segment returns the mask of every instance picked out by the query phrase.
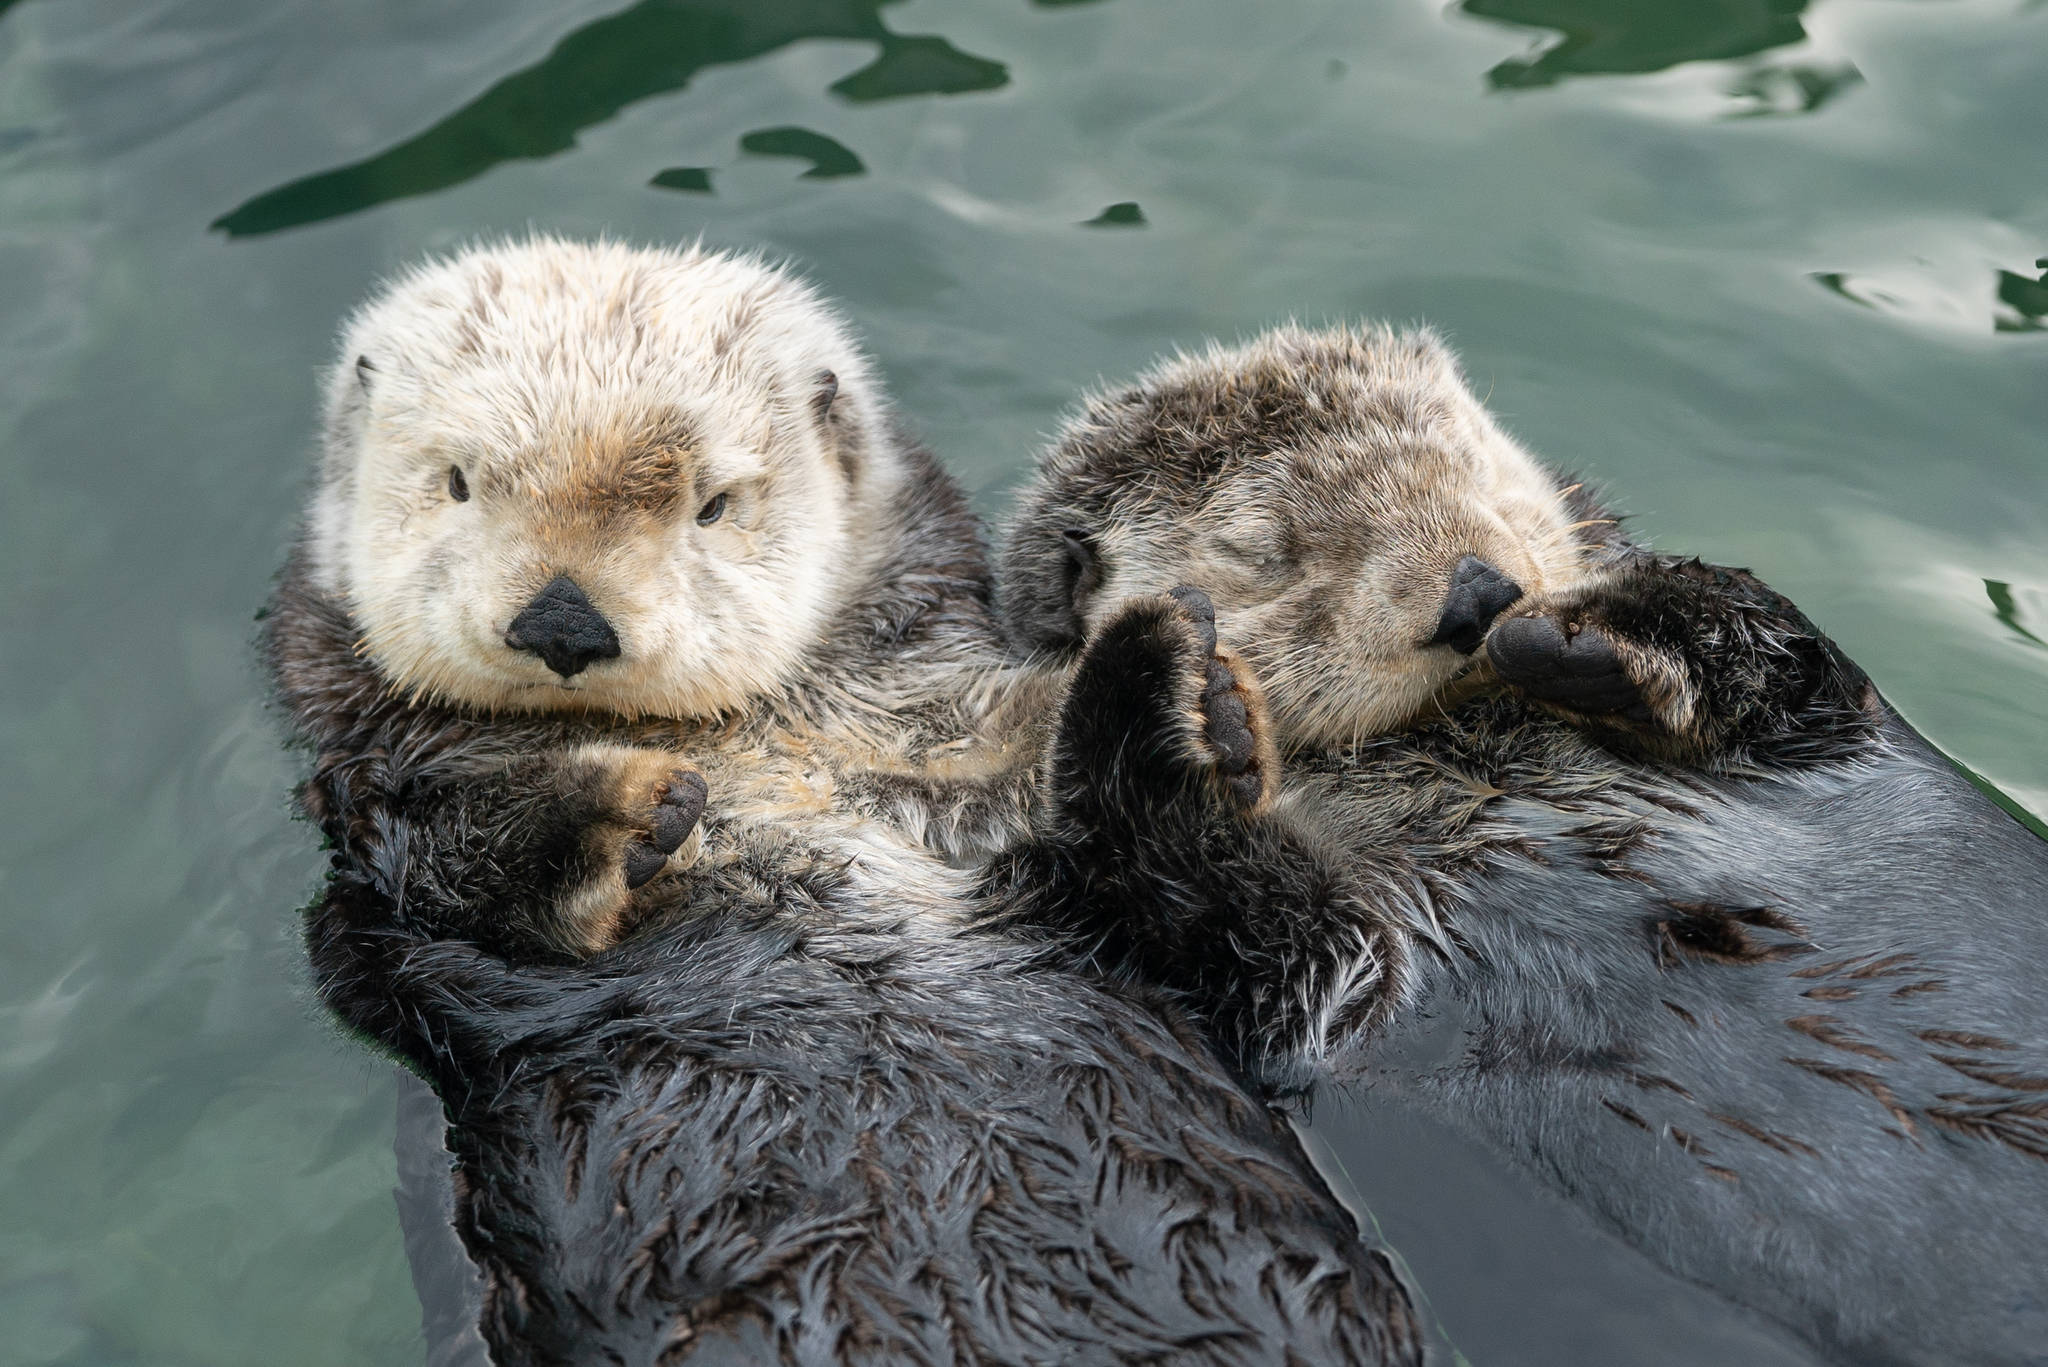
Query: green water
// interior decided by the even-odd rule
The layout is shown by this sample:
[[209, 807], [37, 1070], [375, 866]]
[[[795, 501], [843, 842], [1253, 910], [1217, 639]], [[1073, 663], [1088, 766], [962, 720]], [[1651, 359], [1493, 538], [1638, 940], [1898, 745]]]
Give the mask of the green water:
[[[0, 926], [0, 1363], [399, 1363], [416, 1360], [416, 1314], [390, 1199], [391, 1075], [329, 1033], [306, 999], [292, 929], [319, 863], [310, 834], [284, 816], [289, 775], [249, 661], [250, 622], [291, 526], [309, 455], [315, 371], [342, 314], [376, 276], [421, 253], [527, 227], [765, 247], [800, 260], [864, 327], [910, 418], [993, 510], [1073, 394], [1174, 346], [1291, 316], [1426, 318], [1450, 332], [1497, 411], [1538, 450], [1603, 482], [1658, 543], [1753, 566], [1807, 607], [1933, 739], [2028, 809], [2048, 813], [2048, 283], [2048, 7], [2037, 0], [1256, 0], [744, 0], [345, 2], [0, 0]], [[1424, 1139], [1384, 1161], [1358, 1149], [1347, 1164], [1473, 1362], [1667, 1362], [1646, 1345], [1682, 1321], [1696, 1361], [1752, 1362], [1740, 1316], [1642, 1271], [1541, 1202], [1494, 1225], [1479, 1160]]]

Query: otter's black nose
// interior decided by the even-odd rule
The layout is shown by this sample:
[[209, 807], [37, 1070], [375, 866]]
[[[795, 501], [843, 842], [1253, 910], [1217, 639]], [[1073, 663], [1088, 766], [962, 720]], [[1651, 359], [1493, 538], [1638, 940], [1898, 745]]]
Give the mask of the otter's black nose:
[[1478, 648], [1486, 630], [1502, 611], [1522, 596], [1521, 587], [1492, 565], [1468, 553], [1456, 564], [1450, 579], [1450, 587], [1436, 632], [1424, 645], [1448, 645], [1461, 654], [1471, 654]]
[[594, 608], [578, 585], [564, 574], [543, 587], [512, 621], [504, 639], [510, 648], [535, 654], [565, 680], [574, 676], [595, 661], [619, 657], [621, 648], [611, 624]]

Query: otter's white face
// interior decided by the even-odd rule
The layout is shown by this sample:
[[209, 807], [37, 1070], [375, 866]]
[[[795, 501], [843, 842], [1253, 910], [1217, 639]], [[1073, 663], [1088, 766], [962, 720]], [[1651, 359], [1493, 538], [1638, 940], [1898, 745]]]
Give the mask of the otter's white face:
[[331, 385], [325, 474], [310, 522], [314, 577], [351, 608], [371, 659], [402, 689], [482, 708], [700, 717], [736, 707], [798, 673], [866, 562], [860, 529], [894, 482], [868, 367], [842, 326], [804, 286], [762, 264], [711, 254], [539, 241], [468, 252], [400, 279], [352, 320]]
[[1077, 578], [1093, 587], [1077, 605], [1090, 631], [1128, 597], [1192, 583], [1212, 595], [1222, 633], [1257, 669], [1285, 742], [1344, 745], [1410, 723], [1455, 692], [1484, 662], [1477, 650], [1488, 626], [1513, 603], [1554, 591], [1588, 573], [1586, 550], [1558, 482], [1496, 426], [1465, 385], [1448, 353], [1429, 335], [1287, 329], [1243, 346], [1170, 362], [1123, 393], [1096, 400], [1048, 459], [1027, 528], [1077, 508], [1095, 560]]

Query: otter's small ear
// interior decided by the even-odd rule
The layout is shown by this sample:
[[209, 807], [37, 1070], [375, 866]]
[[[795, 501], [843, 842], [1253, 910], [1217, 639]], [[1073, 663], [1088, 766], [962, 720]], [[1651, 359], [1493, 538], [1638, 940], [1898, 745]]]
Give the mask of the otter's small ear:
[[1085, 637], [1086, 605], [1101, 586], [1102, 578], [1100, 555], [1093, 539], [1084, 529], [1068, 528], [1061, 532], [1064, 561], [1062, 568], [1065, 606], [1070, 616], [1071, 636], [1077, 642]]
[[369, 387], [371, 374], [375, 373], [376, 368], [367, 355], [359, 355], [354, 364], [355, 372], [359, 386], [366, 391]]
[[836, 372], [823, 368], [814, 378], [814, 389], [810, 402], [812, 410], [823, 431], [827, 443], [836, 449], [838, 463], [845, 478], [851, 484], [857, 480], [864, 454], [864, 437], [857, 423], [842, 423], [834, 410], [834, 404], [841, 390]]

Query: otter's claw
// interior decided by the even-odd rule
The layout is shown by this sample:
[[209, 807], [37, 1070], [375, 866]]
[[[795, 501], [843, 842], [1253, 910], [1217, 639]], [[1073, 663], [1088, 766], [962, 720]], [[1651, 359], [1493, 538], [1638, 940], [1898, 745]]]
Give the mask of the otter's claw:
[[1202, 716], [1202, 737], [1216, 774], [1231, 795], [1246, 806], [1256, 806], [1266, 799], [1273, 769], [1262, 753], [1261, 739], [1267, 724], [1263, 704], [1242, 665], [1218, 645], [1213, 605], [1205, 593], [1190, 587], [1179, 587], [1168, 594], [1197, 634], [1197, 642], [1206, 656], [1199, 706]]
[[1202, 697], [1207, 741], [1215, 751], [1218, 769], [1227, 776], [1245, 773], [1256, 762], [1256, 742], [1249, 711], [1241, 694], [1235, 672], [1221, 660], [1211, 658], [1207, 668], [1207, 679]]
[[649, 834], [628, 844], [624, 854], [624, 871], [628, 889], [637, 889], [653, 879], [698, 824], [707, 802], [708, 786], [702, 776], [693, 771], [679, 769], [672, 772], [656, 790]]

